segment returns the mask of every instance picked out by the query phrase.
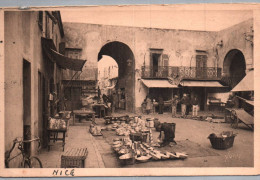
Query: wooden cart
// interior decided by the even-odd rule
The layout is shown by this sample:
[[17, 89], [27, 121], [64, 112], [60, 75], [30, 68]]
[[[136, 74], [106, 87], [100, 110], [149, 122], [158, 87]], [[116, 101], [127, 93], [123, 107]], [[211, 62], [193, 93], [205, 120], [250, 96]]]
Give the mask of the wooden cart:
[[232, 109], [231, 112], [231, 117], [230, 115], [231, 121], [231, 125], [233, 128], [237, 128], [239, 123], [243, 123], [244, 124], [248, 127], [253, 130], [254, 128], [254, 117], [248, 113], [243, 109]]

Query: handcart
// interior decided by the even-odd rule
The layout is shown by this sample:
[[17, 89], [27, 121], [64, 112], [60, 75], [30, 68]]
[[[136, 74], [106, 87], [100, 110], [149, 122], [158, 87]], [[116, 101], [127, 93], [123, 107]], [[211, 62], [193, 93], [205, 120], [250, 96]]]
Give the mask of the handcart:
[[232, 109], [231, 112], [231, 117], [230, 115], [231, 121], [231, 127], [232, 127], [236, 129], [237, 128], [239, 123], [243, 123], [244, 124], [252, 130], [254, 130], [254, 117], [248, 113], [243, 109]]

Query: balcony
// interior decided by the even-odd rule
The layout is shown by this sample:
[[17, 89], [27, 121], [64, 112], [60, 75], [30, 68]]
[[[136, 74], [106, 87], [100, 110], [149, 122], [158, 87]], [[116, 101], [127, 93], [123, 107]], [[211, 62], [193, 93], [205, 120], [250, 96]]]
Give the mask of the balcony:
[[221, 78], [221, 68], [207, 67], [207, 68], [187, 67], [167, 66], [159, 66], [156, 68], [151, 67], [147, 66], [142, 66], [142, 71], [141, 78], [166, 78], [170, 77], [174, 78], [178, 77], [182, 79], [187, 79], [206, 80], [220, 80]]

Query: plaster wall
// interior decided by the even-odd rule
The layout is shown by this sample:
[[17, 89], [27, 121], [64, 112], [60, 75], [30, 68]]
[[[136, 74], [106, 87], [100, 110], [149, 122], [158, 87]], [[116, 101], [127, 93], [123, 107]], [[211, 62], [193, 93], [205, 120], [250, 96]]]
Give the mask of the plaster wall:
[[[145, 64], [149, 66], [150, 62], [150, 48], [159, 49], [163, 49], [163, 53], [169, 55], [169, 66], [196, 66], [196, 50], [200, 50], [207, 51], [208, 59], [208, 66], [213, 67], [215, 66], [214, 62], [213, 43], [216, 36], [216, 32], [193, 31], [181, 30], [154, 29], [117, 26], [97, 25], [91, 24], [69, 23], [64, 23], [64, 30], [66, 35], [65, 39], [66, 47], [77, 48], [82, 48], [82, 59], [87, 59], [81, 78], [88, 78], [83, 76], [84, 71], [88, 71], [88, 68], [97, 67], [98, 55], [101, 48], [106, 44], [110, 42], [117, 41], [124, 43], [130, 48], [134, 55], [134, 68], [133, 70], [135, 74], [135, 91], [134, 93], [135, 97], [134, 101], [135, 107], [140, 107], [147, 91], [139, 79], [141, 78], [141, 67]], [[119, 81], [123, 86], [128, 84], [131, 80], [123, 76]]]
[[[23, 131], [24, 125], [30, 125], [31, 133], [32, 136], [40, 136], [38, 126], [39, 128], [39, 120], [43, 114], [39, 114], [38, 81], [38, 73], [41, 72], [43, 76], [47, 77], [48, 75], [42, 54], [41, 39], [42, 34], [43, 34], [38, 25], [38, 12], [34, 12], [30, 11], [26, 12], [13, 12], [5, 12], [4, 17], [4, 31], [5, 41], [4, 45], [5, 57], [5, 103], [5, 150], [9, 150], [11, 148], [13, 140], [17, 137], [23, 137]], [[31, 78], [30, 80], [31, 84], [31, 95], [30, 97], [31, 101], [30, 118], [24, 122], [23, 113], [23, 60], [30, 62]], [[19, 166], [19, 157], [12, 161], [14, 167]], [[31, 153], [35, 154], [36, 143], [31, 145]], [[61, 36], [57, 36], [57, 42], [59, 42]]]
[[[250, 30], [250, 26], [252, 26], [253, 20], [249, 20], [218, 32], [197, 31], [183, 30], [147, 28], [118, 26], [102, 25], [74, 23], [64, 23], [64, 29], [66, 36], [65, 41], [67, 47], [76, 48], [82, 48], [82, 59], [87, 59], [81, 78], [84, 79], [84, 71], [86, 71], [90, 68], [96, 68], [97, 66], [98, 53], [103, 46], [110, 42], [118, 41], [127, 45], [132, 51], [134, 55], [134, 67], [133, 71], [135, 76], [135, 90], [133, 96], [135, 96], [133, 104], [135, 108], [140, 108], [141, 104], [147, 93], [147, 89], [140, 80], [141, 76], [141, 68], [144, 64], [149, 67], [150, 63], [150, 48], [155, 49], [163, 49], [163, 54], [167, 54], [169, 58], [169, 66], [181, 66], [196, 67], [196, 50], [206, 51], [208, 59], [207, 62], [207, 67], [219, 67], [223, 68], [223, 63], [225, 56], [231, 49], [240, 49], [245, 56], [247, 67], [248, 68], [253, 66], [253, 49], [251, 45], [244, 37], [244, 33]], [[128, 84], [129, 80], [124, 76], [118, 81], [123, 83]], [[224, 44], [222, 47], [217, 46], [218, 42], [222, 40]]]
[[222, 69], [223, 68], [224, 60], [229, 51], [235, 49], [240, 50], [243, 54], [245, 58], [246, 64], [246, 70], [253, 68], [253, 47], [250, 41], [245, 40], [245, 34], [243, 33], [250, 32], [252, 26], [253, 29], [253, 19], [249, 19], [249, 20], [223, 30], [219, 31], [216, 39], [216, 43], [217, 43], [222, 40], [223, 42], [223, 46], [218, 48], [219, 60], [219, 65]]

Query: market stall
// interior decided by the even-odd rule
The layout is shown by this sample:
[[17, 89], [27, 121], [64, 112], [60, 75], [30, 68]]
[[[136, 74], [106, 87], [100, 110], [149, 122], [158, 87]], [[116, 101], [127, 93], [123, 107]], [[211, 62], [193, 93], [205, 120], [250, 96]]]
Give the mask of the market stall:
[[[233, 128], [237, 128], [239, 123], [243, 123], [244, 124], [248, 127], [253, 130], [254, 128], [254, 96], [253, 98], [254, 92], [254, 71], [252, 70], [253, 71], [249, 71], [245, 77], [230, 91], [233, 92], [233, 99], [231, 100], [236, 100], [237, 104], [238, 107], [231, 108], [227, 109], [226, 107], [226, 112], [227, 110], [230, 112], [229, 116], [231, 119], [231, 124]], [[250, 96], [246, 98], [242, 97], [245, 93], [246, 91]]]
[[[48, 151], [50, 150], [50, 146], [54, 146], [57, 141], [62, 141], [62, 143], [63, 151], [64, 151], [66, 139], [66, 134], [68, 129], [69, 119], [70, 118], [68, 114], [66, 117], [62, 116], [55, 116], [55, 118], [49, 118], [49, 124], [47, 128], [48, 147]], [[60, 114], [64, 115], [63, 113]], [[61, 133], [61, 138], [60, 136]]]

